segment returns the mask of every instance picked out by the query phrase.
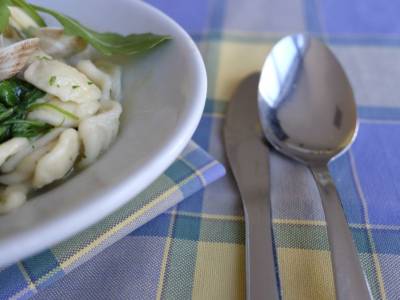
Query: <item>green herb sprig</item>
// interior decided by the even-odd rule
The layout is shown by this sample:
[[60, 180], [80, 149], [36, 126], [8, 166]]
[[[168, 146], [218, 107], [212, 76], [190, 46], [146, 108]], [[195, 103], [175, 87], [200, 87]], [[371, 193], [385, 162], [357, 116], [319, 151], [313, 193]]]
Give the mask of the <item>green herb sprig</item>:
[[50, 9], [28, 3], [24, 0], [0, 0], [0, 33], [4, 31], [8, 25], [10, 14], [8, 7], [11, 4], [19, 7], [25, 11], [40, 26], [46, 26], [45, 22], [39, 14], [39, 12], [51, 15], [63, 26], [66, 34], [80, 37], [91, 45], [101, 53], [106, 56], [115, 55], [132, 55], [148, 51], [158, 46], [171, 39], [171, 37], [166, 35], [157, 35], [152, 33], [132, 34], [126, 36], [115, 33], [106, 32], [102, 33], [98, 32], [86, 27], [74, 19]]

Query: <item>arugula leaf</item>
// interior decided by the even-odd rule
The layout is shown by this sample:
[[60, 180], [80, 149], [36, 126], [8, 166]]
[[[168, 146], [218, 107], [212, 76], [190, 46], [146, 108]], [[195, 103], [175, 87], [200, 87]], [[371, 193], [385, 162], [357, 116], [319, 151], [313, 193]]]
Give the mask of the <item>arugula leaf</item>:
[[38, 99], [43, 97], [45, 93], [27, 82], [20, 80], [15, 77], [0, 82], [0, 143], [10, 138], [17, 136], [31, 138], [45, 133], [53, 127], [48, 124], [43, 122], [26, 120], [27, 115], [30, 109]]
[[147, 51], [171, 39], [171, 36], [157, 35], [151, 33], [137, 34], [132, 34], [125, 36], [114, 33], [99, 33], [84, 26], [74, 19], [47, 8], [42, 7], [35, 5], [30, 5], [38, 11], [49, 14], [58, 20], [64, 28], [66, 34], [77, 36], [82, 38], [103, 54], [108, 56], [116, 54], [125, 55], [131, 55]]
[[0, 122], [2, 122], [7, 119], [11, 117], [14, 113], [15, 109], [13, 108], [7, 108], [2, 104], [0, 102]]
[[46, 93], [41, 90], [37, 89], [33, 89], [25, 94], [23, 98], [23, 102], [25, 107], [27, 107], [35, 102], [39, 99], [45, 96]]
[[11, 133], [13, 137], [21, 137], [32, 138], [46, 133], [54, 127], [49, 124], [41, 121], [31, 120], [11, 120], [3, 123], [3, 125], [12, 125], [11, 129]]
[[18, 79], [14, 77], [10, 79], [1, 81], [0, 84], [0, 103], [10, 108], [15, 107], [21, 106], [22, 109], [28, 105], [34, 102], [45, 95], [44, 92], [36, 88], [32, 85], [24, 81]]
[[32, 6], [32, 5], [28, 3], [24, 0], [11, 0], [11, 2], [14, 6], [18, 6], [20, 8], [27, 14], [41, 27], [45, 27], [46, 25], [45, 21], [43, 19], [36, 11]]
[[8, 0], [1, 0], [0, 3], [0, 33], [2, 33], [7, 27], [9, 23], [10, 13], [8, 6], [10, 5], [10, 1]]
[[0, 102], [8, 107], [12, 107], [16, 105], [17, 105], [18, 100], [19, 96], [18, 94], [20, 89], [16, 82], [12, 80], [5, 80], [0, 82]]
[[10, 130], [9, 126], [0, 126], [0, 143], [2, 143], [10, 138]]

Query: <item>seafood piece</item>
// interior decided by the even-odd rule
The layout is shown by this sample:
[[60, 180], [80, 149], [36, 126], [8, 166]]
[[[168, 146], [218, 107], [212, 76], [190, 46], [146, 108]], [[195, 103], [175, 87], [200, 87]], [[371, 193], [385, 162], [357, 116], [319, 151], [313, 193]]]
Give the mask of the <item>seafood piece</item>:
[[22, 70], [26, 65], [29, 59], [39, 48], [39, 38], [33, 38], [31, 39], [27, 39], [3, 48], [0, 48], [0, 81], [11, 78]]

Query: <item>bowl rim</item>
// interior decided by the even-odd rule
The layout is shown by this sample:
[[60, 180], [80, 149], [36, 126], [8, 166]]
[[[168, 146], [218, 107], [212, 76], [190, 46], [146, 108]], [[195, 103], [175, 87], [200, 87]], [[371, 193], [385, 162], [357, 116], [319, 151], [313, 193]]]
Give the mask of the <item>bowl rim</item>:
[[[35, 254], [71, 237], [81, 231], [98, 222], [122, 206], [146, 188], [168, 168], [186, 147], [194, 133], [200, 121], [204, 109], [207, 92], [207, 80], [206, 69], [200, 51], [188, 33], [176, 22], [158, 9], [143, 1], [125, 0], [131, 2], [166, 22], [187, 44], [190, 49], [193, 61], [191, 67], [194, 73], [195, 88], [189, 97], [192, 99], [190, 104], [184, 107], [181, 118], [167, 143], [162, 145], [154, 158], [150, 160], [147, 164], [110, 189], [94, 201], [89, 201], [78, 210], [68, 211], [61, 217], [47, 222], [43, 222], [33, 227], [4, 238], [0, 238], [0, 267], [4, 267]], [[40, 242], [38, 242], [37, 236], [40, 236]], [[109, 200], [112, 194], [112, 201]], [[58, 229], [62, 227], [62, 232]]]

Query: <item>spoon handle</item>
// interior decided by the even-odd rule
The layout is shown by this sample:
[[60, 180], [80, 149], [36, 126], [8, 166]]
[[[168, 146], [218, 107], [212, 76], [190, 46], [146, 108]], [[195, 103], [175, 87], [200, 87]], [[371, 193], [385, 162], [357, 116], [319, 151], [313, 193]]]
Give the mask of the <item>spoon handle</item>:
[[321, 198], [326, 220], [334, 277], [336, 293], [336, 299], [341, 300], [362, 300], [373, 299], [371, 293], [366, 277], [361, 267], [357, 251], [353, 241], [351, 233], [346, 220], [339, 196], [329, 172], [327, 166], [321, 167], [312, 167], [312, 172], [317, 183]]

